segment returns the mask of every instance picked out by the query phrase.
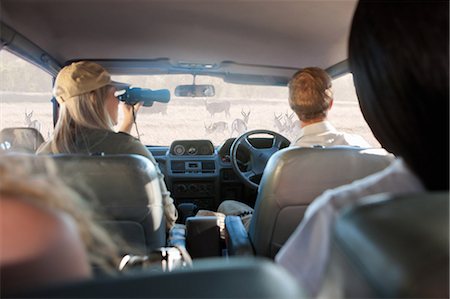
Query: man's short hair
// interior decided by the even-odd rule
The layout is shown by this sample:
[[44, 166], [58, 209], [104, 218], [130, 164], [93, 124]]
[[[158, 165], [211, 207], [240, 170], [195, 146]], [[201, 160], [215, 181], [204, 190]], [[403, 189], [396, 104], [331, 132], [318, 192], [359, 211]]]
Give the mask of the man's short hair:
[[332, 85], [330, 76], [322, 69], [315, 67], [309, 67], [300, 70], [294, 74], [288, 85], [289, 89], [289, 104], [292, 110], [297, 114], [301, 121], [313, 120], [314, 119], [326, 117], [332, 100], [332, 93], [331, 89]]

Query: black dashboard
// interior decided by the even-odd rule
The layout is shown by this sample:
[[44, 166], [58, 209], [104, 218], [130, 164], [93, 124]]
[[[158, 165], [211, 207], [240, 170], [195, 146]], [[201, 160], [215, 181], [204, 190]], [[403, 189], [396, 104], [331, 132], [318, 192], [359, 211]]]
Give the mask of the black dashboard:
[[218, 147], [214, 147], [210, 140], [176, 140], [168, 147], [159, 147], [149, 146], [148, 148], [158, 162], [161, 170], [164, 173], [166, 184], [177, 204], [188, 202], [194, 203], [201, 209], [216, 210], [219, 204], [224, 200], [230, 199], [243, 201], [253, 205], [256, 197], [254, 190], [249, 190], [239, 181], [232, 168], [229, 157], [230, 148], [235, 138], [230, 138]]
[[[236, 138], [229, 138], [222, 145], [215, 147], [210, 140], [175, 140], [169, 147], [153, 146], [148, 146], [148, 148], [158, 162], [161, 170], [165, 176], [166, 184], [177, 204], [188, 202], [194, 203], [201, 209], [216, 210], [219, 204], [225, 200], [238, 200], [253, 206], [256, 199], [256, 191], [250, 189], [244, 185], [235, 173], [232, 166], [230, 156], [230, 149]], [[260, 148], [270, 147], [272, 143], [272, 138], [252, 138], [248, 141], [253, 145]], [[245, 152], [238, 152], [236, 159], [238, 163], [248, 160]]]

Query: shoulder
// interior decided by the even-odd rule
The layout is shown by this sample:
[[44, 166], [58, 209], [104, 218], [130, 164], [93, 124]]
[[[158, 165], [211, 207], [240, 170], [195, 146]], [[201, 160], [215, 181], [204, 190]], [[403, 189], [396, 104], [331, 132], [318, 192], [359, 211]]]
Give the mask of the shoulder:
[[[45, 249], [52, 241], [55, 235], [61, 235], [64, 230], [70, 235], [75, 232], [74, 222], [69, 219], [62, 214], [59, 214], [52, 210], [44, 208], [38, 206], [19, 199], [6, 197], [2, 199], [1, 220], [2, 226], [6, 229], [4, 233], [8, 234], [8, 227], [13, 222], [17, 230], [13, 233], [17, 236], [8, 240], [13, 240], [4, 249], [16, 247], [20, 251], [14, 250], [10, 251], [6, 250], [2, 250], [1, 261], [14, 260], [18, 258], [18, 256], [38, 253]], [[29, 232], [35, 231], [27, 237], [24, 237], [28, 234], [16, 234], [16, 231]], [[21, 242], [26, 242], [28, 246], [22, 246]], [[28, 220], [33, 218], [33, 222]]]
[[116, 147], [117, 153], [122, 153], [135, 154], [142, 155], [148, 158], [152, 159], [153, 157], [146, 147], [142, 144], [140, 140], [134, 137], [129, 134], [122, 132], [109, 132], [109, 138], [112, 146]]
[[123, 132], [105, 131], [107, 137], [112, 139], [127, 142], [133, 142], [141, 144], [141, 143], [138, 139], [127, 133]]
[[[74, 220], [67, 214], [43, 207], [15, 198], [2, 198], [2, 205], [0, 221], [2, 228], [2, 233], [10, 242], [1, 245], [0, 265], [7, 266], [8, 271], [3, 272], [3, 279], [8, 280], [8, 278], [15, 277], [12, 272], [16, 271], [21, 273], [22, 277], [29, 277], [25, 284], [32, 285], [40, 285], [90, 276], [90, 269], [86, 252]], [[60, 261], [55, 264], [55, 260]], [[70, 273], [66, 269], [71, 269]]]
[[363, 148], [369, 148], [372, 146], [361, 136], [356, 134], [342, 133], [341, 134], [342, 138], [347, 145], [356, 146]]

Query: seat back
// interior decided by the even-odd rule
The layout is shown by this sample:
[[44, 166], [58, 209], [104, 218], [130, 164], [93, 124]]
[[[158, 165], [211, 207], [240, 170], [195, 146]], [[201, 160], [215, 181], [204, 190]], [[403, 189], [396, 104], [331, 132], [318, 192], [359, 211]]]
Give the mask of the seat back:
[[132, 154], [128, 155], [122, 154], [117, 155], [95, 156], [60, 154], [51, 156], [56, 163], [59, 174], [64, 181], [83, 196], [96, 202], [99, 212], [109, 219], [104, 222], [108, 228], [119, 234], [134, 249], [133, 253], [141, 254], [165, 245], [166, 240], [164, 211], [159, 181], [155, 166], [145, 157]]
[[363, 198], [355, 205], [343, 211], [336, 220], [329, 261], [320, 297], [345, 298], [449, 298], [449, 192], [433, 193], [435, 192], [397, 196], [393, 197], [383, 194]]
[[192, 269], [184, 269], [171, 272], [147, 271], [140, 271], [130, 275], [117, 276], [104, 279], [97, 279], [68, 285], [61, 287], [36, 291], [25, 294], [17, 294], [15, 298], [293, 298], [298, 299], [307, 298], [291, 275], [279, 265], [265, 259], [257, 259], [253, 258], [228, 258], [202, 259], [195, 261]]
[[292, 147], [281, 150], [271, 157], [264, 171], [259, 188], [254, 212], [249, 230], [249, 237], [256, 254], [273, 258], [301, 221], [307, 207], [312, 201], [326, 190], [347, 184], [381, 170], [388, 166], [394, 158], [382, 149], [362, 149], [358, 147], [339, 146], [341, 147], [315, 148]]
[[13, 127], [11, 128], [5, 128], [0, 131], [0, 148], [5, 151], [22, 152], [30, 153], [34, 153], [44, 141], [44, 139], [40, 132], [37, 129], [29, 127]]

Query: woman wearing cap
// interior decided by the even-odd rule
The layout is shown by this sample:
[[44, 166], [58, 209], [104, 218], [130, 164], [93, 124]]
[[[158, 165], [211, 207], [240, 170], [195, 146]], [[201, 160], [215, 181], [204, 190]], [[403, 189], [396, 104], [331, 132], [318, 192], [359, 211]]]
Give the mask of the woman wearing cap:
[[[53, 93], [60, 105], [59, 118], [54, 131], [53, 139], [45, 143], [38, 149], [37, 153], [42, 154], [73, 153], [79, 153], [94, 154], [98, 153], [111, 154], [138, 154], [147, 157], [157, 166], [156, 160], [141, 142], [129, 134], [134, 120], [134, 114], [140, 106], [135, 107], [121, 103], [124, 116], [122, 123], [118, 127], [120, 132], [115, 132], [113, 127], [118, 124], [118, 112], [119, 102], [114, 93], [118, 90], [123, 89], [129, 85], [112, 81], [109, 73], [101, 65], [91, 62], [83, 61], [73, 63], [63, 68], [56, 78]], [[159, 171], [159, 167], [155, 167], [159, 173], [162, 195], [164, 199], [166, 225], [167, 231], [174, 225], [178, 215], [175, 207], [163, 179], [163, 174]]]

